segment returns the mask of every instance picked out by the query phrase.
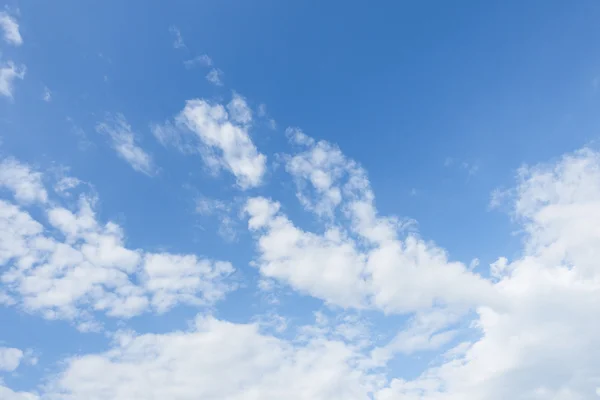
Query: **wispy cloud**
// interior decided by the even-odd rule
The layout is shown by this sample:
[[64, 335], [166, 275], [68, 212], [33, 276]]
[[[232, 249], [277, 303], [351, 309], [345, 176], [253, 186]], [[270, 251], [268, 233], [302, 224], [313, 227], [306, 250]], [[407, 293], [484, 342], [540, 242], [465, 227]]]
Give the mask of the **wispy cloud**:
[[213, 65], [213, 61], [208, 55], [204, 54], [203, 55], [197, 56], [192, 59], [184, 61], [184, 64], [186, 68], [190, 69], [195, 67], [196, 66], [200, 66], [209, 67]]
[[22, 38], [19, 31], [19, 25], [14, 17], [4, 11], [0, 13], [0, 28], [2, 29], [4, 41], [12, 45], [16, 46], [20, 46], [23, 42]]
[[97, 124], [96, 129], [99, 133], [107, 134], [110, 137], [112, 146], [119, 156], [130, 164], [134, 170], [138, 171], [150, 176], [154, 175], [156, 171], [153, 161], [150, 155], [143, 150], [136, 142], [136, 137], [131, 128], [122, 114], [109, 115], [103, 122]]
[[0, 95], [7, 97], [12, 99], [14, 91], [14, 81], [18, 79], [24, 79], [26, 71], [25, 65], [17, 66], [11, 61], [9, 61], [0, 66]]
[[46, 102], [50, 102], [52, 99], [52, 94], [49, 88], [48, 87], [44, 87], [44, 90], [42, 95], [42, 99]]
[[217, 68], [212, 68], [206, 76], [206, 79], [211, 83], [217, 86], [222, 86], [223, 84], [222, 79], [223, 75], [223, 71]]
[[169, 31], [174, 37], [173, 47], [177, 49], [184, 48], [186, 48], [183, 38], [179, 29], [175, 26], [170, 26]]

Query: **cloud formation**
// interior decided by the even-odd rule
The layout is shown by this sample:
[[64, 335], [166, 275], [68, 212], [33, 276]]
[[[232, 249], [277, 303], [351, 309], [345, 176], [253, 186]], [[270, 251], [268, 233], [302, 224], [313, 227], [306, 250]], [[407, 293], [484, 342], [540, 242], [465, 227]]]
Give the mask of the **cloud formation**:
[[41, 176], [29, 167], [12, 159], [0, 163], [0, 176], [11, 176], [17, 170], [20, 185], [5, 179], [1, 184], [13, 191], [15, 200], [38, 206], [45, 220], [40, 220], [9, 200], [0, 200], [0, 264], [3, 268], [0, 278], [4, 303], [17, 306], [28, 312], [39, 314], [48, 319], [64, 319], [85, 323], [94, 319], [94, 313], [103, 313], [111, 317], [126, 318], [151, 310], [164, 312], [178, 304], [204, 306], [213, 304], [236, 286], [226, 278], [234, 271], [232, 265], [226, 262], [214, 261], [191, 255], [146, 252], [140, 249], [129, 249], [124, 245], [125, 238], [122, 230], [115, 222], [102, 223], [97, 220], [94, 210], [94, 198], [84, 194], [79, 199], [77, 208], [72, 210], [53, 201], [48, 203], [48, 193], [41, 184]]
[[14, 46], [18, 46], [22, 45], [23, 41], [19, 29], [19, 25], [15, 18], [3, 10], [0, 14], [0, 27], [3, 32], [3, 38], [5, 42], [9, 44]]
[[157, 171], [151, 156], [138, 145], [136, 136], [125, 118], [121, 113], [115, 115], [109, 115], [104, 121], [97, 124], [95, 129], [100, 133], [105, 134], [109, 136], [112, 147], [122, 159], [129, 163], [133, 169], [152, 177]]
[[227, 170], [235, 176], [238, 186], [243, 189], [260, 186], [267, 169], [266, 162], [266, 156], [258, 151], [250, 136], [250, 131], [252, 120], [252, 114], [244, 98], [235, 93], [227, 107], [201, 99], [188, 100], [184, 108], [174, 119], [174, 124], [153, 125], [152, 129], [155, 136], [163, 145], [173, 145], [180, 150], [186, 152], [199, 152], [209, 168], [216, 171], [223, 169]]

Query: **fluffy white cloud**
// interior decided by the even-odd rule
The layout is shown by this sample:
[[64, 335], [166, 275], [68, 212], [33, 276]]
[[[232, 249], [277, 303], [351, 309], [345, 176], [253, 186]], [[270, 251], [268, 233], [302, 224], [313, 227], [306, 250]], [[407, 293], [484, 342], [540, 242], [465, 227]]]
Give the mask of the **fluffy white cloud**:
[[13, 98], [14, 84], [15, 79], [24, 79], [26, 71], [25, 65], [17, 66], [11, 61], [9, 61], [4, 63], [0, 64], [0, 94], [11, 99]]
[[[252, 115], [243, 97], [236, 94], [226, 108], [220, 104], [214, 104], [202, 99], [188, 100], [183, 110], [175, 119], [175, 124], [156, 125], [152, 127], [154, 134], [163, 145], [172, 144], [180, 150], [186, 152], [199, 151], [209, 168], [216, 169], [223, 168], [228, 170], [236, 177], [238, 185], [243, 189], [259, 186], [266, 171], [266, 157], [258, 151], [251, 138], [249, 132]], [[189, 138], [191, 132], [196, 141]]]
[[323, 236], [304, 231], [294, 226], [288, 218], [277, 213], [280, 205], [263, 198], [251, 198], [246, 205], [246, 211], [250, 217], [249, 225], [250, 229], [259, 233], [258, 246], [260, 256], [258, 263], [261, 272], [264, 276], [281, 280], [289, 284], [295, 289], [343, 307], [362, 307], [365, 303], [367, 285], [363, 276], [365, 257], [357, 251], [353, 242], [336, 229], [328, 230]]
[[397, 399], [447, 400], [462, 399], [545, 399], [564, 400], [597, 398], [597, 389], [600, 385], [600, 322], [594, 317], [600, 303], [600, 270], [598, 266], [600, 249], [600, 154], [588, 149], [564, 156], [557, 164], [520, 169], [518, 186], [515, 190], [514, 215], [525, 229], [525, 248], [521, 257], [511, 262], [503, 258], [493, 265], [497, 282], [496, 286], [503, 299], [504, 307], [479, 307], [475, 323], [481, 335], [480, 339], [458, 346], [449, 360], [424, 372], [418, 379], [411, 381], [395, 380], [390, 387], [379, 392], [378, 400]]
[[158, 254], [145, 254], [142, 278], [143, 286], [152, 296], [151, 300], [152, 306], [160, 312], [164, 312], [178, 303], [185, 303], [195, 305], [203, 305], [212, 304], [223, 298], [225, 294], [233, 289], [233, 284], [227, 282], [225, 278], [232, 274], [234, 269], [230, 263], [224, 262], [213, 262], [209, 260], [199, 260], [195, 255], [177, 255], [166, 253]]
[[0, 14], [0, 27], [3, 31], [3, 35], [4, 41], [12, 45], [16, 46], [20, 46], [23, 42], [22, 38], [19, 31], [19, 26], [15, 18], [10, 15], [7, 12], [3, 11]]
[[300, 343], [292, 343], [261, 333], [257, 324], [235, 324], [218, 320], [212, 317], [198, 317], [191, 331], [165, 334], [121, 335], [112, 349], [105, 353], [85, 355], [69, 360], [66, 369], [52, 385], [52, 393], [65, 400], [111, 400], [168, 398], [175, 400], [211, 399], [246, 400], [256, 399], [339, 400], [366, 400], [379, 382], [360, 365], [364, 358], [350, 345], [338, 340], [329, 340], [317, 334]]
[[2, 385], [2, 380], [0, 380], [0, 398], [4, 400], [39, 400], [39, 396], [33, 393], [27, 392], [16, 392], [7, 387]]
[[156, 170], [151, 156], [142, 149], [136, 142], [136, 138], [125, 118], [121, 113], [116, 115], [107, 117], [105, 121], [97, 124], [96, 129], [99, 133], [107, 134], [110, 137], [112, 146], [119, 156], [130, 164], [134, 170], [138, 171], [150, 176], [154, 174]]
[[0, 347], [0, 371], [14, 371], [20, 364], [24, 354], [21, 350], [16, 348]]
[[19, 162], [13, 158], [8, 158], [0, 161], [0, 187], [5, 187], [13, 192], [17, 201], [25, 203], [30, 203], [38, 201], [44, 203], [47, 201], [48, 196], [43, 184], [41, 173], [32, 171], [28, 166]]
[[296, 129], [287, 129], [293, 143], [301, 147], [302, 151], [286, 158], [286, 169], [296, 179], [299, 197], [305, 208], [327, 218], [324, 233], [316, 234], [297, 228], [286, 216], [279, 212], [280, 204], [264, 198], [249, 199], [245, 212], [250, 216], [249, 228], [257, 233], [259, 256], [257, 264], [263, 275], [281, 280], [296, 289], [322, 299], [329, 303], [347, 307], [374, 307], [389, 313], [407, 313], [427, 309], [437, 304], [464, 310], [483, 304], [495, 303], [497, 299], [492, 284], [470, 270], [462, 263], [449, 261], [444, 250], [421, 239], [413, 233], [401, 238], [398, 231], [403, 224], [395, 218], [378, 216], [366, 172], [355, 161], [347, 159], [337, 147], [324, 141], [317, 142]]
[[[234, 287], [223, 280], [234, 270], [229, 263], [200, 259], [192, 255], [154, 254], [125, 247], [123, 232], [117, 224], [110, 222], [103, 224], [97, 221], [90, 198], [84, 196], [79, 199], [79, 210], [73, 211], [55, 204], [42, 204], [42, 212], [48, 222], [40, 222], [14, 204], [0, 199], [0, 267], [0, 280], [3, 290], [4, 303], [15, 303], [28, 312], [40, 313], [47, 318], [63, 318], [89, 324], [94, 312], [102, 312], [115, 317], [128, 317], [142, 313], [150, 307], [162, 313], [176, 304], [211, 305]], [[26, 200], [37, 198], [31, 193], [39, 193], [41, 179], [39, 174], [13, 160], [0, 164], [0, 176], [10, 175], [3, 170], [21, 172], [22, 182], [37, 183], [36, 190], [22, 190], [21, 186], [8, 186]]]

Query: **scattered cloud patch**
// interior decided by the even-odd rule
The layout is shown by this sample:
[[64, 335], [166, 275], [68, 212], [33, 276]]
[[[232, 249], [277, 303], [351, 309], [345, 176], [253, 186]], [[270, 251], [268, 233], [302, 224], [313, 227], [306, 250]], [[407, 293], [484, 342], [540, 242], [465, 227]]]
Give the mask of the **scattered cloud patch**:
[[209, 260], [195, 256], [164, 253], [152, 253], [126, 247], [123, 230], [115, 222], [102, 223], [98, 221], [93, 207], [94, 199], [82, 194], [77, 209], [72, 210], [53, 201], [45, 201], [47, 194], [39, 188], [40, 174], [20, 164], [11, 161], [0, 164], [0, 176], [11, 176], [11, 171], [20, 171], [22, 181], [34, 189], [8, 184], [16, 197], [29, 201], [37, 199], [43, 219], [37, 218], [10, 201], [0, 200], [0, 266], [4, 267], [0, 274], [0, 282], [12, 304], [30, 313], [40, 314], [46, 319], [64, 319], [76, 322], [80, 326], [98, 326], [93, 315], [100, 312], [114, 318], [128, 318], [150, 310], [163, 312], [178, 304], [208, 306], [221, 299], [225, 292], [235, 289], [235, 285], [225, 281], [234, 269], [229, 263]]
[[192, 59], [184, 61], [184, 66], [189, 69], [193, 68], [197, 66], [209, 67], [213, 65], [213, 60], [207, 55], [206, 54], [202, 54], [202, 55], [197, 56]]
[[113, 148], [121, 158], [129, 163], [133, 169], [152, 177], [157, 171], [151, 156], [147, 153], [138, 145], [136, 136], [122, 114], [115, 115], [109, 115], [103, 122], [96, 124], [96, 130], [100, 133], [108, 135], [110, 139]]
[[217, 68], [212, 68], [208, 73], [205, 78], [211, 83], [217, 86], [223, 86], [223, 80], [222, 82], [223, 76], [223, 71]]
[[24, 354], [20, 349], [4, 347], [0, 347], [0, 371], [6, 371], [10, 372], [16, 370], [23, 358]]
[[46, 102], [50, 102], [52, 99], [52, 94], [49, 88], [47, 87], [45, 87], [42, 95], [42, 99]]
[[15, 18], [7, 13], [6, 11], [0, 11], [0, 27], [3, 32], [3, 38], [6, 43], [16, 46], [22, 45], [23, 41], [19, 29], [19, 25]]
[[266, 157], [258, 151], [250, 136], [250, 131], [252, 116], [244, 98], [238, 95], [234, 95], [233, 99], [226, 107], [220, 104], [215, 104], [203, 99], [188, 100], [183, 110], [177, 115], [173, 124], [169, 122], [163, 125], [154, 125], [152, 129], [155, 136], [164, 145], [173, 145], [181, 151], [192, 150], [200, 153], [208, 167], [215, 171], [222, 169], [230, 171], [236, 178], [238, 186], [243, 189], [259, 186], [262, 182], [266, 169]]
[[170, 26], [169, 31], [174, 38], [173, 45], [174, 48], [177, 49], [186, 48], [183, 38], [179, 29], [175, 26]]
[[26, 69], [23, 65], [19, 66], [15, 65], [12, 61], [10, 61], [0, 64], [0, 95], [13, 99], [14, 87], [14, 81], [18, 79], [22, 80], [25, 77]]

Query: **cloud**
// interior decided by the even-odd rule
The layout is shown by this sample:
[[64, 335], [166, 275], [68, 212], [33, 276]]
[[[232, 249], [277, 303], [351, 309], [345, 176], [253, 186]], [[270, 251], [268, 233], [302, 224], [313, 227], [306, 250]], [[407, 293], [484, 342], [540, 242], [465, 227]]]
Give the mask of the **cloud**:
[[106, 134], [110, 137], [112, 146], [119, 156], [130, 164], [133, 169], [146, 175], [151, 176], [157, 172], [151, 156], [147, 153], [136, 143], [137, 139], [130, 126], [122, 114], [117, 114], [112, 116], [108, 116], [104, 121], [96, 125], [96, 130], [100, 133]]
[[217, 68], [212, 68], [208, 73], [205, 78], [211, 83], [217, 86], [222, 86], [223, 84], [222, 79], [223, 75], [223, 71]]
[[[208, 306], [221, 299], [225, 293], [235, 288], [234, 284], [224, 282], [234, 269], [229, 263], [200, 258], [196, 256], [165, 253], [156, 254], [125, 247], [123, 230], [115, 222], [99, 223], [93, 208], [94, 199], [84, 195], [79, 198], [78, 208], [73, 211], [54, 202], [42, 203], [41, 214], [48, 223], [41, 222], [16, 205], [0, 199], [0, 265], [6, 267], [0, 275], [0, 282], [11, 303], [30, 313], [39, 313], [47, 319], [66, 319], [86, 324], [94, 320], [93, 313], [104, 313], [111, 317], [128, 318], [152, 309], [160, 313], [181, 303], [199, 306]], [[29, 168], [19, 167], [31, 175], [21, 177], [24, 182], [35, 182], [41, 177]], [[15, 161], [0, 164], [14, 170]], [[32, 191], [25, 191], [25, 199], [35, 198]], [[18, 199], [22, 187], [11, 188]], [[1, 168], [0, 176], [7, 173]]]
[[44, 90], [42, 95], [42, 99], [46, 102], [50, 102], [52, 99], [52, 94], [49, 88], [48, 87], [44, 87]]
[[37, 202], [46, 203], [48, 196], [42, 181], [42, 173], [31, 171], [30, 167], [17, 161], [13, 158], [8, 158], [0, 161], [0, 187], [4, 187], [13, 192], [16, 200], [23, 203], [30, 203]]
[[10, 372], [15, 370], [19, 365], [24, 355], [23, 351], [15, 348], [0, 347], [0, 371], [6, 371]]
[[173, 47], [176, 49], [185, 48], [186, 48], [186, 46], [183, 40], [183, 38], [179, 29], [175, 26], [170, 26], [169, 31], [174, 37]]
[[234, 272], [233, 266], [226, 262], [213, 262], [209, 260], [202, 260], [193, 255], [178, 255], [165, 253], [146, 254], [141, 278], [146, 289], [152, 296], [151, 303], [158, 312], [163, 312], [171, 308], [178, 303], [184, 303], [194, 305], [210, 305], [223, 298], [227, 292], [231, 291], [235, 286], [231, 283], [226, 283], [226, 278]]
[[184, 66], [189, 69], [193, 68], [196, 66], [200, 66], [209, 67], [213, 65], [213, 61], [208, 55], [204, 54], [195, 57], [192, 59], [184, 61]]
[[26, 70], [25, 66], [16, 66], [11, 60], [0, 65], [0, 95], [2, 95], [9, 98], [13, 98], [14, 84], [15, 79], [24, 79], [25, 74]]
[[27, 392], [16, 392], [7, 387], [3, 386], [0, 379], [0, 398], [4, 400], [39, 400], [39, 396], [33, 393]]
[[231, 120], [237, 123], [244, 125], [248, 124], [252, 122], [252, 111], [248, 106], [246, 102], [245, 98], [236, 93], [234, 93], [231, 100], [227, 106]]
[[5, 42], [12, 45], [16, 46], [20, 46], [23, 42], [22, 38], [19, 31], [19, 25], [15, 19], [5, 11], [1, 11], [0, 14], [0, 27], [3, 31], [3, 37]]
[[201, 154], [207, 166], [214, 170], [225, 169], [231, 172], [236, 178], [238, 186], [243, 189], [259, 186], [262, 182], [266, 169], [266, 157], [258, 151], [251, 138], [249, 132], [252, 120], [252, 115], [243, 97], [236, 94], [226, 108], [220, 104], [214, 104], [202, 99], [188, 100], [183, 110], [176, 116], [174, 124], [154, 125], [152, 129], [155, 136], [164, 145], [172, 144], [181, 151], [187, 152], [196, 151]]
[[212, 216], [218, 217], [219, 225], [218, 234], [227, 241], [234, 241], [237, 237], [237, 228], [236, 230], [237, 223], [234, 219], [234, 204], [223, 201], [209, 198], [205, 196], [201, 196], [196, 199], [196, 207], [195, 211], [200, 215], [205, 217]]
[[400, 237], [399, 230], [407, 223], [394, 217], [379, 216], [374, 203], [374, 197], [366, 173], [358, 163], [346, 157], [336, 146], [324, 141], [317, 142], [297, 129], [288, 129], [287, 133], [293, 143], [301, 149], [297, 154], [285, 156], [287, 170], [296, 181], [298, 190], [297, 196], [306, 209], [325, 219], [324, 233], [314, 233], [298, 228], [280, 209], [280, 203], [261, 197], [248, 199], [245, 210], [249, 217], [248, 226], [257, 239], [258, 256], [256, 264], [264, 276], [277, 279], [297, 290], [338, 306], [379, 309], [389, 313], [409, 313], [427, 309], [437, 304], [456, 309], [464, 310], [484, 304], [494, 303], [498, 300], [491, 283], [471, 271], [462, 263], [449, 261], [445, 251], [431, 243], [426, 242], [413, 233]]
[[78, 356], [67, 361], [66, 368], [51, 385], [51, 393], [61, 398], [75, 400], [83, 399], [110, 400], [167, 398], [175, 400], [208, 399], [216, 398], [233, 400], [254, 399], [329, 400], [366, 399], [378, 382], [360, 364], [363, 358], [354, 347], [339, 340], [330, 340], [320, 335], [311, 336], [303, 343], [292, 343], [261, 333], [258, 324], [235, 324], [210, 317], [199, 316], [189, 331], [180, 331], [167, 334], [121, 334], [108, 352]]
[[588, 148], [565, 156], [555, 164], [524, 167], [519, 171], [517, 186], [514, 190], [513, 213], [525, 231], [523, 255], [513, 261], [502, 258], [491, 266], [497, 281], [496, 287], [503, 298], [504, 308], [479, 306], [474, 324], [480, 335], [479, 339], [457, 346], [451, 359], [428, 369], [419, 378], [409, 381], [398, 379], [378, 394], [377, 400], [398, 399], [448, 400], [461, 399], [594, 399], [600, 382], [597, 372], [600, 366], [600, 323], [593, 317], [600, 302], [600, 272], [598, 265], [600, 249], [600, 154]]

